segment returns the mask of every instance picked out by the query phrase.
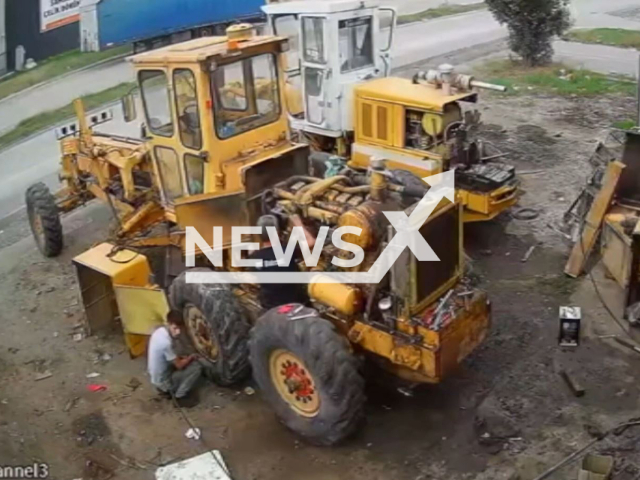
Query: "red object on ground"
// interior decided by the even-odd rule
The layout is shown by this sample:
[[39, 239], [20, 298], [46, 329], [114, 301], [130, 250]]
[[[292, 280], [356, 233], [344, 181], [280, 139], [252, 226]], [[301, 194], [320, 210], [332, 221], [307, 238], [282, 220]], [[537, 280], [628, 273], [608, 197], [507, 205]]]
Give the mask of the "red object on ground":
[[87, 385], [87, 389], [92, 392], [99, 392], [107, 390], [107, 386], [106, 385], [96, 384], [89, 384], [91, 385]]

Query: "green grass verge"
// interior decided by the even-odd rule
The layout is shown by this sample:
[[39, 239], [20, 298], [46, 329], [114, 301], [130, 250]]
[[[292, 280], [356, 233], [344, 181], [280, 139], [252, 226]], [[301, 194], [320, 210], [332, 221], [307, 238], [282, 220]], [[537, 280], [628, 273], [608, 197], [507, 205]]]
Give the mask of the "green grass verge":
[[[3, 149], [40, 131], [71, 118], [75, 116], [73, 105], [71, 104], [55, 110], [47, 111], [35, 116], [26, 119], [21, 122], [13, 129], [0, 136], [0, 149]], [[136, 84], [133, 82], [129, 83], [124, 83], [98, 93], [92, 94], [82, 97], [87, 112], [106, 104], [115, 101], [131, 91]]]
[[488, 62], [476, 68], [477, 76], [485, 81], [506, 86], [510, 94], [549, 93], [566, 96], [591, 96], [607, 94], [620, 94], [634, 96], [637, 88], [635, 81], [624, 77], [614, 77], [605, 75], [587, 70], [575, 70], [560, 64], [555, 64], [543, 67], [527, 68], [517, 63], [507, 60]]
[[444, 4], [438, 7], [426, 10], [412, 14], [402, 15], [398, 17], [398, 23], [399, 25], [448, 16], [472, 11], [485, 9], [487, 5], [483, 2], [465, 5], [450, 5]]
[[78, 50], [70, 51], [50, 58], [39, 63], [34, 69], [13, 74], [0, 81], [0, 99], [1, 99], [30, 87], [64, 74], [99, 62], [117, 56], [125, 54], [131, 51], [131, 46], [123, 46], [103, 51], [83, 53]]
[[613, 127], [616, 128], [624, 130], [630, 130], [636, 127], [637, 125], [635, 120], [630, 119], [626, 119], [626, 120], [617, 121], [613, 123]]
[[598, 44], [623, 47], [628, 47], [640, 49], [640, 31], [636, 30], [631, 30], [612, 28], [597, 28], [595, 29], [578, 29], [570, 31], [565, 37], [569, 40], [583, 43], [594, 44]]

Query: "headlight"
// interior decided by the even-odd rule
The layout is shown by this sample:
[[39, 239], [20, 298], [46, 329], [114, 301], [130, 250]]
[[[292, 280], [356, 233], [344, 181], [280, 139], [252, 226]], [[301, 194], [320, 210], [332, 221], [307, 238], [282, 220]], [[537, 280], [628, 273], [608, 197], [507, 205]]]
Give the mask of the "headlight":
[[378, 302], [378, 307], [381, 312], [385, 312], [390, 311], [393, 305], [392, 298], [390, 297], [385, 297]]

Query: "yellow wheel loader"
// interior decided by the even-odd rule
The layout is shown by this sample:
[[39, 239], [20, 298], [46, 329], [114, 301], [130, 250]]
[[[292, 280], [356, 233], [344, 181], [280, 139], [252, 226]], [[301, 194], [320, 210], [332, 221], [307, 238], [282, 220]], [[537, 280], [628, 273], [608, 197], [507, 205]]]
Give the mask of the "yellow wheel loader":
[[336, 165], [367, 167], [371, 158], [385, 158], [393, 162], [394, 168], [409, 171], [424, 177], [450, 170], [456, 171], [456, 184], [464, 210], [464, 222], [490, 221], [517, 202], [519, 184], [513, 166], [500, 162], [504, 155], [477, 135], [480, 114], [468, 108], [477, 101], [479, 89], [504, 91], [505, 87], [478, 81], [471, 76], [456, 73], [451, 65], [442, 65], [438, 69], [416, 74], [413, 79], [391, 77], [391, 52], [394, 37], [395, 9], [377, 6], [375, 1], [335, 0], [302, 0], [270, 4], [263, 7], [272, 32], [288, 37], [294, 47], [287, 52], [286, 80], [287, 104], [292, 129], [316, 151], [328, 154], [315, 156], [316, 170], [322, 174], [329, 165], [329, 175], [334, 174]]
[[[133, 56], [147, 138], [140, 140], [93, 133], [80, 103], [76, 104], [79, 128], [61, 140], [63, 189], [53, 194], [40, 185], [27, 191], [29, 218], [39, 248], [47, 257], [60, 253], [63, 235], [59, 216], [97, 198], [106, 203], [117, 221], [111, 237], [74, 258], [89, 331], [95, 332], [121, 324], [131, 356], [144, 354], [149, 333], [162, 324], [169, 306], [183, 311], [192, 345], [207, 363], [207, 376], [220, 385], [232, 385], [252, 373], [263, 394], [285, 425], [312, 443], [327, 445], [338, 442], [356, 429], [363, 414], [364, 392], [363, 361], [371, 362], [401, 378], [416, 383], [437, 383], [455, 372], [460, 364], [486, 337], [490, 322], [490, 305], [485, 293], [473, 287], [464, 276], [462, 205], [454, 195], [439, 196], [420, 178], [406, 172], [396, 176], [389, 159], [380, 156], [366, 168], [355, 166], [326, 179], [310, 175], [309, 146], [293, 142], [284, 101], [284, 58], [288, 40], [273, 36], [254, 36], [250, 28], [232, 27], [226, 37], [202, 38]], [[286, 238], [291, 233], [291, 213], [296, 211], [314, 234], [352, 226], [349, 242], [363, 251], [359, 265], [339, 266], [335, 259], [349, 260], [352, 254], [333, 243], [321, 243], [317, 265], [299, 264], [300, 273], [313, 275], [308, 284], [309, 304], [282, 305], [265, 312], [257, 300], [260, 286], [253, 283], [194, 283], [194, 277], [243, 272], [233, 265], [233, 249], [238, 245], [230, 227], [253, 226], [264, 213], [276, 217]], [[423, 261], [409, 248], [396, 250], [397, 258], [372, 282], [335, 280], [345, 274], [368, 275], [399, 233], [388, 218], [414, 218], [413, 234], [428, 244], [440, 261]], [[129, 96], [122, 100], [127, 118], [135, 117], [135, 100]], [[210, 260], [208, 248], [220, 244], [221, 265]], [[186, 232], [197, 231], [203, 241], [189, 244]], [[426, 206], [432, 213], [423, 217], [413, 213]]]

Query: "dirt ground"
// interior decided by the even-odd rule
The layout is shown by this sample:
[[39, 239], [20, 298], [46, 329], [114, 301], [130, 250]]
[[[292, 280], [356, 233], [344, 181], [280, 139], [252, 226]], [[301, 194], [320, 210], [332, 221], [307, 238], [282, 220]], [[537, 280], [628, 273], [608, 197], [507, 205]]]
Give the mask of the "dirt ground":
[[[208, 447], [220, 449], [236, 480], [306, 479], [403, 480], [445, 479], [530, 480], [563, 457], [591, 441], [594, 435], [638, 414], [640, 356], [598, 336], [622, 333], [606, 314], [589, 278], [567, 279], [562, 272], [569, 248], [564, 238], [548, 225], [556, 225], [590, 172], [588, 157], [612, 120], [628, 117], [633, 108], [633, 99], [599, 99], [485, 96], [480, 108], [483, 114], [485, 138], [511, 154], [507, 160], [521, 170], [524, 193], [519, 206], [539, 209], [539, 218], [525, 222], [505, 215], [495, 221], [466, 228], [466, 247], [493, 305], [493, 325], [490, 337], [464, 364], [459, 374], [441, 385], [418, 387], [411, 398], [400, 394], [388, 383], [373, 379], [368, 390], [367, 422], [356, 436], [337, 448], [309, 447], [279, 425], [259, 394], [240, 385], [236, 390], [207, 385], [200, 390], [201, 405], [187, 412], [192, 422], [202, 429]], [[204, 445], [184, 437], [188, 424], [170, 404], [157, 400], [145, 377], [145, 359], [130, 360], [119, 334], [75, 340], [83, 319], [71, 258], [102, 238], [109, 222], [108, 210], [95, 204], [64, 219], [68, 245], [61, 258], [42, 260], [29, 237], [1, 244], [0, 264], [0, 465], [41, 461], [51, 464], [51, 479], [153, 479], [156, 466], [204, 452]], [[593, 450], [616, 456], [615, 480], [640, 479], [640, 427], [601, 442]], [[557, 347], [558, 306], [576, 304], [584, 309], [583, 345], [571, 352]], [[604, 297], [614, 310], [618, 309], [623, 293], [596, 267], [593, 275]], [[563, 368], [571, 372], [587, 390], [585, 397], [575, 399], [557, 373]], [[577, 478], [577, 467], [574, 463], [551, 478], [555, 480]], [[105, 385], [105, 392], [89, 392], [89, 384]], [[527, 262], [521, 260], [532, 245], [538, 245]]]

